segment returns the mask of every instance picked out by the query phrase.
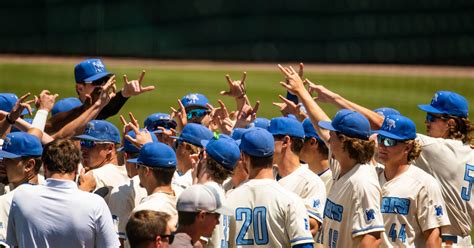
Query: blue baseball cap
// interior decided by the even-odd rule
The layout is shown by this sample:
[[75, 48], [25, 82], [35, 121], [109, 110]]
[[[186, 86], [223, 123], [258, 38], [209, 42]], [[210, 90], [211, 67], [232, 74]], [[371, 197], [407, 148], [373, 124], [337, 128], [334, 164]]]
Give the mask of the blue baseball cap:
[[213, 137], [213, 133], [206, 127], [202, 125], [194, 123], [188, 123], [183, 129], [180, 136], [179, 137], [175, 136], [171, 136], [169, 137], [174, 138], [180, 141], [183, 141], [199, 147], [203, 147], [201, 143], [202, 140], [209, 140]]
[[88, 59], [83, 61], [76, 65], [74, 71], [76, 83], [89, 83], [107, 76], [113, 75], [113, 73], [107, 71], [105, 67], [105, 66], [100, 59]]
[[144, 124], [145, 127], [148, 131], [160, 133], [162, 131], [157, 128], [160, 127], [164, 127], [165, 129], [176, 128], [177, 124], [174, 120], [172, 120], [169, 114], [163, 113], [155, 113], [150, 115], [145, 119]]
[[256, 118], [253, 122], [247, 125], [246, 128], [258, 127], [266, 129], [270, 126], [270, 120], [266, 118], [263, 118], [259, 117], [261, 118]]
[[31, 157], [38, 157], [42, 155], [43, 149], [42, 145], [38, 137], [24, 132], [16, 132], [12, 133], [9, 133], [4, 140], [3, 146], [1, 151], [0, 149], [0, 158], [8, 158]]
[[174, 168], [176, 167], [177, 161], [175, 152], [172, 148], [167, 145], [160, 142], [151, 142], [143, 145], [140, 151], [138, 158], [132, 159], [127, 160], [127, 162], [132, 163], [138, 163], [143, 164], [149, 167]]
[[207, 98], [203, 94], [195, 93], [191, 93], [186, 95], [181, 99], [181, 102], [185, 108], [196, 106], [208, 109], [207, 105], [209, 102]]
[[[139, 153], [140, 149], [130, 142], [128, 139], [124, 138], [124, 142], [123, 146], [116, 150], [120, 152], [122, 151], [130, 153]], [[134, 131], [132, 130], [130, 131], [126, 134], [132, 137], [132, 138], [136, 138], [136, 135]], [[153, 143], [154, 142], [158, 142], [156, 135], [151, 135]]]
[[380, 130], [373, 131], [380, 135], [397, 140], [410, 140], [416, 138], [416, 126], [414, 122], [410, 119], [404, 116], [400, 115], [390, 115], [385, 117], [384, 121]]
[[265, 129], [256, 127], [255, 128], [251, 128], [242, 135], [240, 146], [241, 151], [249, 155], [256, 157], [268, 157], [274, 154], [274, 139], [272, 134]]
[[310, 137], [310, 138], [312, 137], [318, 140], [318, 141], [322, 141], [312, 123], [311, 122], [310, 118], [306, 118], [303, 122], [302, 124], [304, 129], [305, 137], [305, 138]]
[[318, 126], [325, 129], [339, 132], [350, 137], [362, 139], [367, 140], [369, 137], [371, 132], [370, 128], [370, 124], [367, 118], [358, 112], [346, 109], [343, 109], [337, 112], [332, 122], [326, 121], [319, 121]]
[[213, 159], [224, 167], [230, 170], [233, 170], [236, 164], [240, 158], [240, 150], [237, 142], [233, 139], [225, 134], [220, 135], [215, 137], [209, 140], [202, 140], [201, 143], [204, 148], [205, 146], [206, 153]]
[[244, 133], [249, 129], [241, 128], [234, 128], [232, 131], [231, 137], [235, 140], [240, 140], [243, 134]]
[[389, 115], [400, 115], [400, 112], [397, 110], [393, 108], [387, 107], [382, 107], [380, 108], [374, 109], [373, 111], [382, 116], [385, 117]]
[[444, 114], [456, 116], [461, 117], [468, 117], [468, 103], [466, 99], [462, 96], [454, 92], [448, 91], [437, 91], [432, 99], [431, 103], [428, 105], [424, 104], [417, 106], [422, 110], [429, 113], [440, 114]]
[[293, 137], [302, 138], [302, 140], [305, 136], [305, 134], [304, 129], [301, 123], [295, 119], [286, 117], [278, 117], [272, 119], [268, 128], [268, 131], [273, 135], [287, 135]]
[[86, 124], [86, 128], [83, 134], [75, 137], [82, 140], [89, 140], [103, 142], [112, 142], [117, 144], [120, 143], [120, 133], [118, 129], [111, 123], [107, 121], [103, 120], [93, 120]]
[[[2, 110], [6, 112], [11, 112], [11, 111], [15, 105], [18, 100], [18, 98], [16, 94], [10, 93], [0, 93], [0, 110]], [[26, 109], [24, 109], [21, 114], [24, 115], [25, 115], [29, 114], [28, 110]]]
[[66, 112], [71, 110], [82, 105], [82, 102], [78, 99], [80, 98], [72, 97], [68, 97], [70, 98], [65, 98], [60, 100], [57, 102], [56, 102], [51, 111], [51, 112], [53, 116], [59, 113]]

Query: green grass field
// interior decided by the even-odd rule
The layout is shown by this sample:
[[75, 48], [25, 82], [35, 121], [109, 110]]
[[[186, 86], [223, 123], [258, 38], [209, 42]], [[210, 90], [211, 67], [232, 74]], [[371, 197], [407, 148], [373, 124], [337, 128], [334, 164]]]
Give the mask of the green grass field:
[[[392, 76], [322, 73], [313, 73], [309, 72], [304, 75], [315, 83], [323, 84], [328, 88], [362, 105], [373, 109], [384, 106], [397, 108], [403, 114], [411, 118], [416, 122], [419, 132], [424, 133], [424, 112], [418, 110], [417, 104], [429, 103], [435, 91], [440, 90], [452, 90], [467, 97], [470, 107], [474, 105], [474, 78], [411, 76]], [[217, 99], [223, 99], [229, 109], [234, 109], [233, 100], [218, 95], [221, 90], [227, 90], [227, 84], [224, 77], [227, 72], [235, 79], [241, 78], [242, 71], [207, 70], [160, 69], [147, 68], [147, 73], [143, 85], [156, 85], [156, 90], [130, 99], [122, 110], [122, 115], [132, 111], [141, 122], [150, 114], [156, 112], [170, 112], [170, 106], [177, 107], [177, 99], [190, 92], [199, 92], [204, 94], [217, 106]], [[0, 63], [0, 92], [13, 92], [20, 96], [26, 92], [37, 94], [43, 89], [47, 89], [54, 93], [58, 93], [60, 98], [76, 96], [74, 85], [73, 64], [18, 64]], [[277, 108], [272, 105], [272, 101], [278, 101], [278, 94], [285, 95], [285, 91], [279, 84], [283, 77], [275, 65], [275, 71], [256, 71], [248, 67], [247, 92], [253, 104], [257, 100], [262, 101], [258, 115], [269, 118], [280, 115]], [[130, 79], [138, 77], [141, 67], [109, 67], [108, 70], [120, 75], [127, 74]], [[337, 110], [331, 106], [321, 105], [332, 117]], [[110, 120], [120, 127], [119, 117], [115, 116]], [[116, 87], [121, 88], [123, 82], [120, 76]], [[471, 107], [469, 116], [473, 116], [473, 111]]]

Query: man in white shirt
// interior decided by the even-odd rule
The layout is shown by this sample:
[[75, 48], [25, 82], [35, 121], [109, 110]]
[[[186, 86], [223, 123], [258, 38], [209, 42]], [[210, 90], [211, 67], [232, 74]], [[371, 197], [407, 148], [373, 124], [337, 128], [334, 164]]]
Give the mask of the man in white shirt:
[[45, 185], [33, 185], [25, 184], [16, 189], [11, 206], [7, 236], [8, 244], [12, 246], [27, 247], [63, 247], [66, 243], [68, 247], [118, 247], [119, 243], [117, 235], [114, 229], [110, 212], [104, 201], [100, 196], [79, 190], [74, 180], [77, 174], [77, 168], [80, 161], [80, 152], [71, 140], [55, 140], [45, 146], [42, 157], [45, 173], [47, 179]]

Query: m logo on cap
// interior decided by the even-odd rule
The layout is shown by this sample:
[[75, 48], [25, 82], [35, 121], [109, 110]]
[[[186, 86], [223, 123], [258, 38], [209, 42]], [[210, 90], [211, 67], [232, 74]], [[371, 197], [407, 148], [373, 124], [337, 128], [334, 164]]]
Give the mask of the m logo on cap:
[[439, 97], [438, 93], [435, 93], [435, 94], [432, 100], [432, 104], [433, 102], [437, 102], [438, 100], [438, 95]]
[[392, 119], [387, 118], [387, 124], [388, 130], [391, 130], [392, 128], [396, 128], [396, 121]]
[[105, 67], [101, 61], [99, 60], [95, 61], [93, 61], [92, 64], [94, 67], [96, 71], [97, 72], [101, 72], [105, 71]]
[[84, 134], [85, 133], [89, 133], [95, 129], [95, 127], [94, 123], [90, 122], [87, 124]]
[[195, 103], [199, 100], [199, 96], [198, 98], [197, 94], [190, 94], [186, 96], [186, 98], [189, 102], [190, 103], [194, 104]]
[[3, 150], [7, 150], [9, 146], [13, 145], [12, 144], [11, 141], [9, 137], [7, 137], [4, 139], [3, 146]]

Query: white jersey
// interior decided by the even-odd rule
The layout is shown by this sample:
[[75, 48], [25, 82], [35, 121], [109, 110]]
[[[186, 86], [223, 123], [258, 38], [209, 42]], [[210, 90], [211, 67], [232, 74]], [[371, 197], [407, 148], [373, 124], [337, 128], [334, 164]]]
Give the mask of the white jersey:
[[172, 179], [172, 185], [176, 187], [177, 186], [182, 188], [182, 191], [187, 188], [193, 184], [192, 171], [194, 170], [190, 169], [187, 172], [181, 175], [179, 173], [177, 170], [175, 172]]
[[178, 217], [178, 213], [176, 208], [177, 200], [176, 196], [171, 194], [160, 192], [156, 192], [142, 199], [139, 205], [134, 208], [132, 212], [134, 213], [143, 210], [150, 210], [163, 212], [168, 214], [172, 217], [170, 218], [169, 225], [173, 232], [176, 229]]
[[14, 191], [12, 191], [0, 196], [0, 241], [5, 242], [6, 242], [7, 230], [9, 214], [12, 201], [14, 193]]
[[106, 187], [110, 190], [104, 198], [104, 199], [109, 206], [109, 200], [112, 189], [128, 183], [130, 179], [127, 174], [126, 170], [124, 166], [119, 166], [112, 164], [106, 164], [98, 168], [91, 170], [96, 180], [96, 186], [95, 191], [103, 187]]
[[229, 243], [230, 247], [241, 247], [256, 246], [274, 248], [285, 247], [290, 247], [298, 244], [313, 243], [313, 238], [310, 231], [309, 222], [309, 218], [305, 208], [298, 196], [282, 187], [275, 181], [271, 179], [251, 179], [233, 190], [227, 197], [227, 202], [229, 206], [235, 214], [230, 219], [230, 236]]
[[469, 145], [464, 145], [461, 141], [452, 139], [434, 138], [424, 135], [418, 134], [416, 139], [422, 143], [422, 151], [420, 157], [415, 161], [415, 165], [434, 177], [440, 185], [443, 197], [446, 204], [448, 217], [452, 225], [442, 229], [443, 234], [454, 235], [465, 237], [470, 235], [472, 229], [474, 218], [474, 152]]
[[296, 194], [302, 199], [305, 206], [308, 211], [308, 216], [316, 220], [320, 223], [322, 223], [323, 212], [326, 199], [326, 191], [325, 186], [322, 180], [318, 176], [305, 166], [300, 166], [300, 167], [288, 175], [280, 179], [278, 182], [282, 187]]
[[332, 172], [330, 168], [329, 168], [324, 171], [318, 174], [317, 174], [323, 182], [325, 186], [326, 190], [326, 195], [330, 193], [329, 192], [333, 184], [333, 177]]
[[324, 211], [324, 219], [322, 231], [318, 235], [318, 243], [322, 243], [326, 247], [358, 247], [363, 236], [368, 233], [384, 231], [383, 219], [380, 210], [381, 192], [376, 172], [374, 167], [368, 164], [358, 164], [339, 178], [340, 169], [338, 163], [331, 163], [335, 166], [333, 173], [335, 180], [327, 199]]
[[[205, 247], [225, 248], [228, 247], [229, 239], [229, 230], [230, 216], [224, 215], [220, 215], [219, 220], [219, 224], [217, 224], [214, 230]], [[226, 205], [225, 196], [225, 192], [222, 186], [215, 182], [210, 181], [203, 184], [214, 188], [218, 192], [223, 205]]]
[[117, 232], [120, 238], [126, 239], [125, 227], [131, 214], [133, 210], [147, 194], [146, 190], [140, 186], [140, 182], [138, 175], [130, 179], [128, 183], [112, 189], [109, 201], [109, 207], [113, 217], [114, 223], [117, 227]]
[[449, 225], [449, 221], [439, 185], [433, 177], [422, 170], [414, 166], [410, 166], [407, 171], [388, 181], [387, 181], [383, 170], [379, 168], [379, 180], [382, 190], [382, 197], [381, 210], [385, 225], [385, 233], [382, 237], [382, 246], [387, 247], [425, 247], [425, 238], [423, 232], [431, 229]]

